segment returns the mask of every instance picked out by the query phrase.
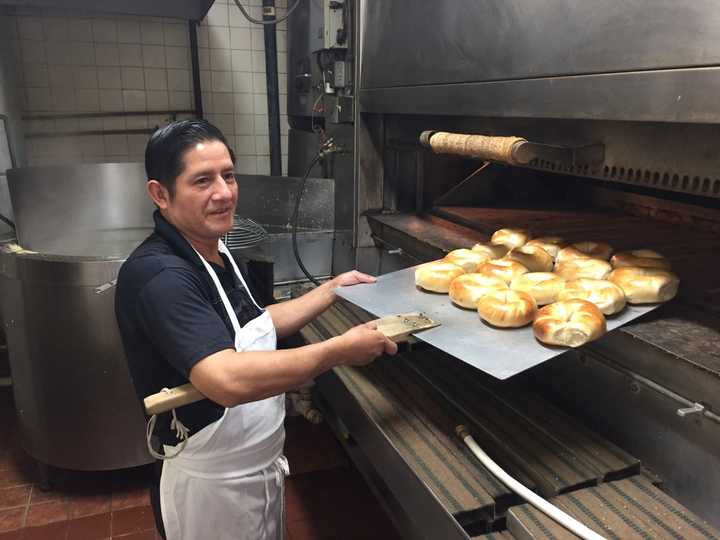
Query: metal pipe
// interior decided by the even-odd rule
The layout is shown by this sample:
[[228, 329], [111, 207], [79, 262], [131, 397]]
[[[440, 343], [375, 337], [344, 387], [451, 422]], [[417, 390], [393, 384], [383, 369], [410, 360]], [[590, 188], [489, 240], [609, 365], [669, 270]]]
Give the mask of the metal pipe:
[[35, 132], [27, 133], [24, 135], [26, 139], [41, 138], [60, 138], [70, 136], [91, 136], [133, 134], [150, 134], [154, 132], [155, 128], [145, 128], [141, 129], [109, 130], [97, 130], [50, 132]]
[[[276, 24], [266, 24], [263, 27], [264, 33], [267, 97], [270, 152], [270, 174], [274, 176], [282, 176], [282, 171], [280, 127], [279, 94], [277, 55]], [[263, 0], [263, 21], [273, 21], [276, 19], [275, 0]]]
[[196, 118], [203, 118], [204, 112], [202, 102], [202, 94], [200, 78], [199, 56], [198, 47], [197, 28], [198, 24], [197, 21], [189, 20], [188, 25], [191, 59], [191, 65], [195, 114]]
[[134, 116], [163, 115], [194, 114], [195, 110], [158, 110], [156, 111], [125, 111], [103, 112], [77, 113], [53, 114], [37, 114], [23, 115], [22, 120], [45, 120], [64, 119], [87, 118], [119, 117]]

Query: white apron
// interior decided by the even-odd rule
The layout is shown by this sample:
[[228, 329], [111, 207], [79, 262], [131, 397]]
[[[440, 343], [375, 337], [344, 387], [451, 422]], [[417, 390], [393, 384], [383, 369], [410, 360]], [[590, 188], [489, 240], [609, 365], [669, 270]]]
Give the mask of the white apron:
[[[160, 504], [167, 540], [281, 540], [284, 532], [283, 517], [284, 475], [289, 473], [287, 463], [282, 453], [284, 438], [284, 394], [226, 409], [223, 417], [190, 436], [178, 457], [164, 462], [160, 483]], [[276, 350], [276, 333], [270, 314], [265, 311], [242, 328], [219, 279], [207, 261], [198, 253], [220, 296], [234, 329], [236, 352]], [[237, 276], [255, 305], [259, 308], [229, 251], [223, 243], [219, 242], [220, 252], [226, 254]], [[170, 455], [176, 451], [176, 447], [165, 446], [165, 454]]]

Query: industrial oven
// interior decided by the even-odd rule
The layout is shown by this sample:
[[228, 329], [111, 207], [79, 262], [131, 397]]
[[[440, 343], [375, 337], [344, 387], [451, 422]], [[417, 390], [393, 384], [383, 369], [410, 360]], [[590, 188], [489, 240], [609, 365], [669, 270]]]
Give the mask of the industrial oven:
[[[674, 301], [584, 347], [566, 353], [506, 381], [497, 380], [426, 344], [409, 345], [397, 359], [384, 359], [365, 369], [337, 369], [319, 378], [319, 398], [328, 420], [404, 535], [415, 538], [466, 538], [471, 537], [568, 538], [519, 500], [470, 457], [452, 432], [456, 423], [466, 423], [493, 457], [529, 486], [588, 523], [601, 524], [607, 538], [714, 538], [720, 525], [720, 272], [720, 153], [716, 150], [720, 135], [720, 12], [712, 0], [684, 3], [662, 0], [574, 2], [569, 0], [416, 2], [412, 1], [343, 3], [352, 11], [353, 37], [348, 50], [332, 49], [336, 62], [354, 63], [354, 80], [324, 99], [324, 133], [344, 145], [346, 152], [333, 156], [337, 198], [335, 271], [348, 259], [337, 251], [351, 243], [357, 268], [380, 275], [444, 256], [450, 250], [486, 240], [500, 227], [527, 228], [537, 236], [558, 235], [569, 241], [604, 240], [618, 250], [650, 248], [667, 255], [681, 280], [680, 293]], [[522, 159], [489, 163], [452, 154], [436, 154], [424, 147], [421, 134], [429, 131], [521, 137], [531, 143]], [[341, 304], [305, 332], [309, 341], [327, 338], [369, 317], [354, 306]], [[337, 108], [345, 108], [352, 94], [353, 120], [343, 119]]]

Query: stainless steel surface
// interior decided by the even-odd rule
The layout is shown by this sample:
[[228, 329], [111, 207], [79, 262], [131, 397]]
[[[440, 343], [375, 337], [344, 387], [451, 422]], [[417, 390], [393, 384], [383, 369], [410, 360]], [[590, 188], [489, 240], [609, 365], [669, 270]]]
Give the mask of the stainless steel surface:
[[365, 12], [363, 21], [360, 108], [364, 112], [436, 115], [693, 122], [719, 122], [720, 106], [705, 89], [716, 87], [720, 77], [717, 67], [720, 60], [718, 13], [713, 0], [696, 1], [690, 10], [670, 0], [638, 0], [622, 3], [606, 0], [588, 5], [567, 0], [547, 0], [530, 4], [521, 0], [478, 3], [471, 0], [454, 1], [451, 8], [436, 2], [418, 7], [406, 0], [392, 3], [362, 3]]
[[306, 0], [301, 3], [287, 22], [288, 53], [287, 72], [288, 85], [287, 100], [287, 110], [291, 124], [297, 120], [293, 117], [305, 117], [307, 123], [303, 123], [303, 129], [309, 129], [309, 118], [314, 115], [321, 117], [321, 113], [312, 113], [314, 102], [321, 93], [314, 88], [321, 80], [320, 71], [313, 53], [323, 48], [323, 2], [319, 0]]
[[[238, 175], [239, 192], [236, 213], [238, 217], [253, 219], [269, 233], [267, 239], [251, 249], [240, 251], [247, 257], [257, 256], [274, 261], [275, 282], [282, 282], [306, 279], [295, 260], [291, 243], [292, 215], [301, 179], [296, 177], [278, 177], [255, 175]], [[319, 178], [308, 178], [301, 202], [298, 223], [298, 246], [304, 264], [314, 276], [326, 276], [332, 274], [332, 263], [335, 211], [335, 188], [333, 179]]]
[[[293, 252], [291, 234], [285, 230], [274, 227], [268, 227], [269, 234], [266, 240], [253, 248], [239, 250], [238, 253], [251, 259], [269, 260], [273, 262], [274, 278], [275, 283], [283, 283], [307, 279], [297, 264]], [[324, 277], [332, 274], [333, 239], [334, 235], [332, 229], [318, 230], [310, 230], [304, 229], [297, 234], [298, 247], [303, 263], [312, 275], [318, 277]]]
[[[319, 137], [317, 133], [291, 128], [288, 134], [288, 176], [293, 177], [302, 177], [305, 173], [310, 163], [317, 153], [320, 146]], [[323, 164], [316, 164], [310, 174], [313, 177], [323, 177]]]
[[53, 10], [78, 10], [85, 13], [89, 12], [94, 13], [170, 17], [198, 20], [204, 18], [213, 2], [212, 0], [154, 0], [150, 2], [139, 0], [127, 0], [120, 2], [113, 0], [0, 0], [0, 5], [13, 6], [25, 9], [30, 8], [34, 9]]
[[148, 235], [153, 226], [152, 216], [153, 206], [145, 191], [145, 170], [141, 163], [102, 163], [64, 166], [32, 167], [13, 169], [8, 172], [9, 188], [16, 219], [18, 241], [24, 248], [48, 254], [103, 257], [125, 257]]
[[[415, 337], [499, 379], [506, 379], [566, 352], [564, 348], [543, 346], [535, 338], [530, 327], [515, 329], [494, 329], [480, 321], [476, 312], [455, 307], [447, 296], [419, 291], [414, 283], [414, 267], [379, 276], [375, 284], [362, 284], [336, 290], [336, 294], [370, 312], [379, 316], [415, 311], [423, 313], [442, 325], [419, 333]], [[653, 310], [658, 306], [628, 306], [623, 312], [607, 320], [608, 332]]]
[[144, 442], [144, 416], [131, 383], [114, 313], [114, 287], [119, 269], [124, 259], [152, 230], [152, 206], [145, 192], [145, 176], [142, 164], [129, 163], [12, 169], [9, 173], [9, 185], [15, 213], [19, 243], [39, 253], [5, 254], [0, 257], [0, 274], [2, 278], [2, 313], [6, 328], [13, 388], [23, 446], [32, 457], [44, 464], [76, 470], [100, 470], [126, 468], [152, 462]]
[[[237, 175], [238, 189], [238, 202], [236, 210], [236, 216], [251, 219], [266, 228], [281, 227], [290, 232], [292, 216], [301, 178], [263, 175]], [[300, 208], [298, 225], [302, 229], [332, 229], [334, 224], [334, 182], [331, 178], [312, 178], [307, 179]]]
[[716, 65], [720, 63], [720, 14], [713, 0], [700, 0], [688, 6], [669, 0], [632, 0], [625, 2], [602, 0], [589, 4], [563, 0], [546, 0], [529, 3], [522, 0], [475, 2], [471, 0], [457, 0], [450, 6], [434, 2], [418, 5], [410, 0], [401, 0], [387, 3], [364, 2], [366, 13], [363, 59], [362, 88], [379, 88], [432, 84], [517, 79], [597, 73], [639, 71], [680, 67]]
[[[17, 90], [20, 86], [17, 80], [20, 69], [14, 52], [16, 48], [12, 46], [10, 26], [11, 18], [6, 14], [0, 11], [0, 213], [12, 220], [14, 218], [8, 190], [6, 170], [19, 165], [24, 159], [24, 139], [22, 135], [21, 105]], [[11, 226], [0, 221], [0, 235], [12, 232]]]
[[712, 67], [693, 69], [672, 69], [663, 71], [590, 75], [446, 85], [412, 86], [397, 88], [359, 90], [359, 103], [361, 112], [409, 114], [547, 118], [630, 121], [658, 121], [700, 123], [717, 123], [720, 119], [720, 108], [709, 96], [706, 89], [716, 87], [720, 78], [720, 69]]
[[24, 449], [36, 460], [52, 466], [77, 470], [107, 470], [138, 466], [152, 461], [145, 447], [143, 414], [131, 383], [114, 315], [114, 283], [122, 260], [43, 256], [38, 254], [1, 254], [0, 259], [0, 293], [2, 313], [7, 339], [16, 410]]

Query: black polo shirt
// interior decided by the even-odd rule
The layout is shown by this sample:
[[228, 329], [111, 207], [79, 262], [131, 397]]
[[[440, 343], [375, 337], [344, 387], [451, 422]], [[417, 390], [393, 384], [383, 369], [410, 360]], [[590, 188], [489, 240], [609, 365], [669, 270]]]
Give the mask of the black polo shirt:
[[[184, 237], [157, 210], [154, 215], [155, 230], [129, 257], [121, 267], [118, 277], [115, 306], [117, 320], [134, 386], [140, 400], [166, 387], [170, 388], [188, 383], [190, 370], [197, 363], [208, 356], [225, 349], [234, 349], [234, 331], [221, 299], [201, 260]], [[224, 288], [242, 326], [261, 314], [235, 275], [230, 263], [224, 255], [225, 269], [210, 262]], [[208, 399], [176, 409], [179, 416], [192, 435], [222, 416], [224, 408]], [[159, 417], [156, 426], [156, 433], [163, 444], [174, 445], [178, 442], [169, 426], [171, 415], [167, 413]], [[244, 266], [239, 260], [238, 265], [256, 300], [261, 301]]]

